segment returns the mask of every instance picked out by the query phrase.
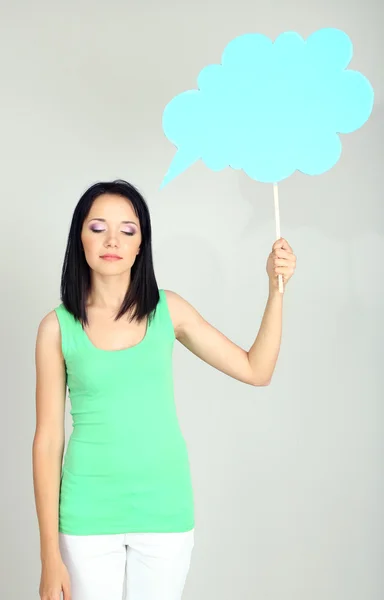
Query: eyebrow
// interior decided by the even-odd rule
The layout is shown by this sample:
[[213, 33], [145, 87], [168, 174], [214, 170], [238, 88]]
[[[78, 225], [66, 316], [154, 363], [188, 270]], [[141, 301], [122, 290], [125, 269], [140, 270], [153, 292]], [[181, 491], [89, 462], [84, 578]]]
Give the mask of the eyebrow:
[[[106, 222], [106, 219], [100, 218], [92, 218], [87, 221], [89, 222], [93, 220], [104, 222]], [[121, 223], [127, 224], [131, 223], [136, 225], [138, 224], [132, 221], [122, 221]]]

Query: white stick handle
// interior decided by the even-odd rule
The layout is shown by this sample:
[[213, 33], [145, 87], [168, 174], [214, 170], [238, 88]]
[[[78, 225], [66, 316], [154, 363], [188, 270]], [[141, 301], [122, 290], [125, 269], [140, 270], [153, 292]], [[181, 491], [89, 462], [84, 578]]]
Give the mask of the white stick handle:
[[[281, 235], [280, 228], [280, 215], [279, 206], [278, 187], [277, 183], [273, 183], [274, 201], [275, 210], [276, 230], [276, 239], [280, 239]], [[278, 277], [279, 284], [279, 288], [280, 294], [284, 292], [283, 282], [283, 278], [281, 274], [279, 274]]]

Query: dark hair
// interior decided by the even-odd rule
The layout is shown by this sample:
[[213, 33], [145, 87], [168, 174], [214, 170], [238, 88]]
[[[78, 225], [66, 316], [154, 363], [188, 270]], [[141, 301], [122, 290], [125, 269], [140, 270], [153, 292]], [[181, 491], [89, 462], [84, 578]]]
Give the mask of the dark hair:
[[145, 200], [139, 191], [131, 184], [121, 179], [108, 182], [100, 182], [93, 185], [82, 195], [74, 211], [70, 227], [62, 270], [60, 292], [61, 301], [69, 312], [84, 325], [88, 323], [86, 307], [86, 302], [91, 285], [90, 268], [86, 260], [81, 238], [81, 232], [84, 221], [88, 214], [95, 199], [102, 194], [106, 193], [119, 195], [128, 199], [132, 204], [140, 223], [142, 238], [139, 252], [132, 267], [130, 284], [118, 313], [115, 317], [115, 321], [133, 307], [135, 307], [131, 320], [135, 318], [140, 321], [148, 315], [149, 320], [159, 300], [159, 292], [154, 272], [151, 241], [152, 237], [151, 224], [149, 210]]

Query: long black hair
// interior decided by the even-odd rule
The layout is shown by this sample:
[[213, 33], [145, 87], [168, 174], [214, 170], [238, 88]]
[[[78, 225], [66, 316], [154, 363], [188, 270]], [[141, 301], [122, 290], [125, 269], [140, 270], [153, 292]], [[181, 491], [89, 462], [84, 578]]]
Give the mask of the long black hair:
[[136, 258], [131, 270], [131, 281], [121, 306], [114, 320], [116, 321], [129, 310], [135, 308], [130, 318], [140, 321], [148, 315], [148, 320], [153, 317], [153, 312], [159, 302], [159, 292], [154, 272], [152, 252], [152, 234], [149, 210], [146, 202], [142, 194], [133, 185], [122, 179], [118, 179], [110, 182], [99, 182], [94, 184], [82, 195], [75, 208], [70, 226], [61, 277], [60, 294], [61, 300], [67, 310], [84, 325], [88, 324], [86, 302], [91, 286], [90, 268], [86, 260], [81, 237], [83, 223], [88, 214], [95, 199], [102, 194], [106, 193], [119, 195], [124, 197], [132, 203], [136, 215], [139, 219], [142, 236], [140, 251]]

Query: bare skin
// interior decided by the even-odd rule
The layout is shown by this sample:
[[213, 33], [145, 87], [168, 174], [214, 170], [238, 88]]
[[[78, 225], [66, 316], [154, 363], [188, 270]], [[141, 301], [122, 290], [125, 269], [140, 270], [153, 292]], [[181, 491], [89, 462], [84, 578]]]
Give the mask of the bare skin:
[[[42, 569], [39, 593], [42, 600], [60, 600], [63, 592], [63, 600], [71, 600], [69, 575], [60, 555], [58, 529], [58, 508], [60, 477], [64, 447], [65, 383], [65, 366], [61, 348], [60, 328], [55, 311], [51, 311], [40, 322], [37, 334], [35, 358], [36, 362], [36, 429], [33, 444], [33, 469], [36, 505], [39, 523]], [[141, 237], [140, 223], [131, 205], [125, 198], [104, 194], [96, 199], [83, 226], [81, 237], [87, 262], [91, 268], [92, 290], [87, 305], [89, 323], [85, 331], [93, 345], [104, 350], [118, 350], [136, 345], [144, 338], [147, 323], [121, 319], [115, 323], [113, 319], [122, 302], [130, 283], [131, 268], [140, 251]], [[296, 268], [296, 258], [287, 240], [279, 240], [273, 245], [266, 268], [269, 279], [268, 300], [259, 331], [251, 348], [247, 351], [236, 344], [203, 318], [196, 309], [176, 292], [165, 290], [176, 339], [201, 360], [231, 377], [252, 386], [269, 386], [276, 364], [281, 342], [283, 296], [278, 289], [278, 273], [283, 275], [285, 288]], [[99, 257], [107, 252], [121, 256], [120, 261], [108, 262]]]

